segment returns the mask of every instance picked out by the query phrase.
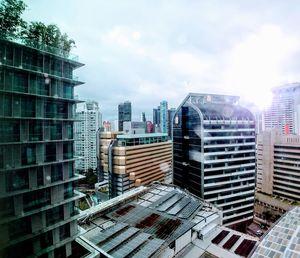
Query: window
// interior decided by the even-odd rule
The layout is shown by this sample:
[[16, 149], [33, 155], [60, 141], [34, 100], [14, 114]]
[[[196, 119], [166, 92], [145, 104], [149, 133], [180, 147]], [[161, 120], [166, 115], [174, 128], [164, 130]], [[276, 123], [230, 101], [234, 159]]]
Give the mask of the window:
[[64, 219], [64, 210], [63, 205], [60, 206], [52, 208], [54, 209], [48, 210], [46, 212], [46, 220], [47, 226], [52, 225], [61, 221]]
[[51, 182], [54, 182], [58, 181], [63, 180], [63, 177], [62, 164], [53, 164], [55, 165], [51, 165]]
[[51, 136], [50, 137], [51, 140], [61, 140], [62, 138], [62, 124], [59, 122], [52, 122], [50, 125]]
[[62, 226], [59, 228], [60, 234], [60, 241], [61, 241], [69, 237], [70, 237], [70, 224], [69, 223]]
[[23, 169], [23, 170], [12, 171], [12, 172], [6, 174], [6, 190], [8, 191], [12, 191], [24, 189], [29, 188], [29, 178], [27, 169]]
[[18, 142], [20, 139], [20, 129], [19, 122], [11, 121], [1, 121], [0, 126], [0, 142], [4, 143], [5, 142]]
[[64, 81], [63, 88], [63, 97], [66, 98], [72, 99], [73, 97], [73, 87], [67, 83], [65, 82]]
[[25, 212], [28, 211], [36, 209], [47, 205], [50, 204], [50, 189], [48, 188], [46, 189], [44, 189], [31, 192], [27, 193], [23, 195], [23, 200], [24, 210]]
[[41, 141], [43, 137], [42, 127], [42, 123], [39, 121], [29, 121], [29, 140], [32, 141]]
[[15, 73], [14, 76], [13, 90], [15, 91], [27, 93], [28, 91], [28, 79], [27, 75], [26, 75], [22, 73]]
[[38, 167], [37, 170], [37, 185], [40, 186], [44, 185], [44, 176], [43, 167]]
[[29, 145], [27, 146], [23, 146], [22, 149], [21, 157], [22, 165], [26, 165], [35, 164], [36, 162], [36, 149], [35, 145]]
[[11, 222], [8, 227], [9, 229], [9, 236], [10, 240], [18, 238], [27, 234], [31, 233], [31, 219], [30, 217], [26, 217], [15, 221]]
[[49, 143], [45, 145], [45, 162], [49, 162], [57, 160], [56, 159], [56, 144], [54, 143]]
[[72, 159], [73, 157], [73, 144], [71, 143], [64, 143], [63, 146], [63, 155], [64, 159]]
[[71, 182], [69, 183], [64, 184], [64, 199], [67, 199], [72, 197], [73, 195], [73, 183]]
[[53, 245], [53, 240], [52, 231], [49, 231], [41, 235], [40, 242], [42, 250], [43, 249], [48, 247], [52, 245]]
[[24, 117], [35, 117], [36, 109], [36, 103], [35, 98], [31, 98], [33, 97], [29, 98], [25, 98], [21, 99], [21, 116]]
[[7, 216], [13, 215], [14, 213], [14, 202], [13, 197], [9, 197], [7, 198], [0, 198], [0, 205], [1, 209], [0, 210], [0, 219], [1, 217], [3, 218]]

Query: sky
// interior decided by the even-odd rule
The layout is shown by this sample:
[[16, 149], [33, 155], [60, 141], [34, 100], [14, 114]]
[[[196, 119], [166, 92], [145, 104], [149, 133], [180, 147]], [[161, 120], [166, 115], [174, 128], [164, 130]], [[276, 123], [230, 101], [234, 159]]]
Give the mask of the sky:
[[28, 21], [41, 21], [47, 24], [54, 23], [76, 41], [76, 47], [73, 51], [85, 65], [74, 72], [86, 84], [76, 87], [75, 93], [80, 99], [98, 101], [104, 120], [116, 120], [118, 103], [128, 100], [132, 102], [133, 120], [139, 120], [141, 112], [145, 112], [147, 120], [152, 120], [152, 109], [159, 105], [160, 101], [167, 100], [170, 107], [178, 107], [189, 92], [239, 95], [244, 102], [252, 102], [261, 108], [266, 107], [271, 99], [270, 89], [281, 84], [300, 81], [300, 29], [300, 2], [295, 0], [284, 1], [280, 0], [217, 0], [84, 0], [25, 0], [28, 7], [22, 18]]

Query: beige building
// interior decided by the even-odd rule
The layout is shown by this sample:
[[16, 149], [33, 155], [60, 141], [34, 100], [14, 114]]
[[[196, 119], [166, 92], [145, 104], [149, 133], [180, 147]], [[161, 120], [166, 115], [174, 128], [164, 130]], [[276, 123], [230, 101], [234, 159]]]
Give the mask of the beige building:
[[284, 135], [279, 130], [273, 129], [274, 130], [265, 131], [257, 136], [257, 174], [256, 191], [257, 189], [255, 211], [256, 219], [261, 222], [271, 219], [275, 219], [284, 212], [291, 209], [296, 204], [300, 201], [300, 135]]
[[100, 136], [100, 170], [102, 171], [104, 179], [108, 184], [110, 198], [120, 195], [136, 186], [146, 185], [154, 181], [166, 182], [171, 181], [172, 171], [171, 167], [172, 155], [172, 142], [168, 139], [168, 135], [163, 133], [143, 134], [125, 134], [109, 132], [103, 132]]

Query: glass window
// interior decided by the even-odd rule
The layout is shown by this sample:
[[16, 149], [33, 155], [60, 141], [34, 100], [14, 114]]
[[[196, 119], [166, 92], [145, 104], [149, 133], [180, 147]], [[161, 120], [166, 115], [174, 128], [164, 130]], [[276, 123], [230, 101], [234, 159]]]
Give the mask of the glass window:
[[73, 183], [71, 182], [64, 184], [64, 199], [67, 199], [72, 197], [73, 195]]
[[66, 98], [73, 99], [73, 88], [69, 83], [65, 82], [64, 81], [63, 88], [63, 97]]
[[4, 147], [2, 146], [0, 146], [0, 169], [3, 169], [4, 167]]
[[0, 213], [0, 218], [5, 218], [3, 217], [9, 216], [14, 214], [14, 202], [13, 197], [10, 197], [6, 198], [0, 198], [0, 208], [1, 206]]
[[21, 101], [21, 116], [24, 117], [35, 117], [36, 109], [36, 103], [35, 98], [22, 98]]
[[49, 143], [45, 145], [45, 162], [49, 162], [57, 160], [56, 159], [56, 144], [54, 143]]
[[12, 114], [12, 97], [6, 94], [4, 94], [3, 97], [3, 115], [5, 116], [9, 116], [9, 118]]
[[44, 185], [44, 176], [43, 167], [38, 167], [37, 170], [37, 185], [40, 186]]
[[43, 137], [42, 138], [43, 134], [42, 122], [40, 121], [29, 121], [29, 140], [32, 141], [41, 141]]
[[56, 207], [55, 207], [52, 209], [46, 211], [46, 220], [47, 226], [52, 225], [61, 221], [64, 219], [64, 212], [63, 205], [60, 206]]
[[9, 45], [7, 45], [6, 48], [6, 64], [11, 65], [13, 65], [13, 46]]
[[70, 237], [70, 224], [69, 223], [62, 226], [59, 228], [60, 230], [59, 229], [60, 233], [60, 241], [61, 241], [69, 237]]
[[51, 138], [49, 139], [54, 140], [61, 140], [62, 138], [62, 126], [61, 122], [53, 122], [50, 124]]
[[29, 145], [27, 146], [22, 146], [22, 150], [21, 155], [22, 155], [21, 159], [22, 161], [22, 165], [26, 165], [35, 164], [36, 162], [36, 149], [35, 145]]
[[27, 234], [31, 233], [31, 218], [29, 217], [25, 217], [18, 220], [11, 222], [8, 227], [9, 229], [9, 236], [10, 240], [18, 238]]
[[48, 188], [46, 189], [44, 189], [30, 192], [23, 195], [23, 203], [25, 213], [27, 211], [28, 211], [36, 209], [50, 204], [50, 189]]
[[63, 178], [62, 164], [53, 164], [55, 165], [51, 165], [51, 182], [54, 182], [62, 180]]
[[24, 170], [20, 170], [9, 172], [11, 173], [6, 173], [6, 190], [9, 191], [13, 191], [18, 190], [25, 189], [29, 188], [29, 181], [28, 170], [26, 169], [22, 169]]
[[63, 155], [64, 159], [72, 159], [73, 157], [73, 144], [71, 143], [64, 143], [63, 146]]
[[[0, 89], [4, 89], [4, 75], [5, 73], [2, 69], [0, 72]], [[1, 55], [1, 51], [0, 53]]]
[[73, 124], [72, 123], [69, 123], [65, 124], [67, 135], [66, 134], [67, 139], [73, 139]]
[[45, 233], [40, 236], [40, 240], [41, 248], [43, 249], [48, 247], [52, 245], [53, 245], [53, 240], [52, 231], [49, 231]]
[[19, 122], [11, 121], [1, 121], [0, 126], [0, 142], [16, 142], [20, 141], [20, 127]]
[[14, 76], [14, 80], [13, 89], [14, 91], [23, 92], [27, 93], [28, 91], [28, 76], [22, 73], [15, 73]]

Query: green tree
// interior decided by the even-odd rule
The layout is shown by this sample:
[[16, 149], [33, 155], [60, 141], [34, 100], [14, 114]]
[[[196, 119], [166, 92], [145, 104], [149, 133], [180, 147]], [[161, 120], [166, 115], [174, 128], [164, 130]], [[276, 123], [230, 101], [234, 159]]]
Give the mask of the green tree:
[[26, 8], [26, 4], [21, 0], [3, 0], [0, 5], [0, 31], [3, 36], [9, 36], [9, 34], [17, 35], [21, 29], [22, 28], [26, 26], [26, 22], [21, 18], [21, 16], [23, 12]]
[[89, 184], [90, 187], [93, 187], [96, 182], [97, 184], [97, 176], [94, 172], [93, 169], [89, 168], [91, 169], [88, 169], [88, 170], [85, 176], [86, 176], [86, 183]]

